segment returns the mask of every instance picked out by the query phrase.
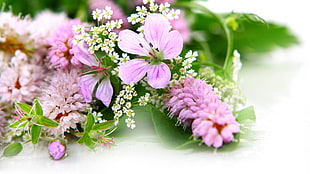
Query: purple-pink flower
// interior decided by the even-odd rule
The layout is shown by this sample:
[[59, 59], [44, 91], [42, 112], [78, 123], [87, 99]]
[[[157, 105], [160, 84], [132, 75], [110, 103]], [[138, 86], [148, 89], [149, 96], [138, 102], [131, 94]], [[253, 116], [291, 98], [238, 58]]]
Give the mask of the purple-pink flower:
[[164, 102], [166, 109], [167, 107], [172, 115], [178, 117], [178, 120], [185, 124], [187, 126], [191, 126], [192, 128], [193, 136], [196, 138], [202, 138], [204, 143], [209, 146], [212, 146], [217, 148], [221, 147], [223, 143], [227, 143], [233, 140], [234, 136], [232, 134], [240, 132], [239, 123], [235, 119], [231, 110], [229, 110], [228, 105], [221, 102], [219, 98], [212, 89], [210, 85], [206, 84], [205, 81], [189, 77], [185, 79], [184, 83], [174, 86], [170, 91], [166, 101]]
[[60, 140], [56, 140], [56, 141], [51, 142], [48, 147], [49, 152], [50, 156], [54, 159], [52, 160], [58, 160], [62, 158], [66, 153], [66, 146], [62, 144]]
[[113, 89], [112, 85], [110, 81], [110, 77], [107, 71], [105, 70], [110, 67], [101, 67], [101, 62], [96, 59], [97, 58], [92, 55], [88, 54], [88, 50], [87, 49], [83, 47], [79, 47], [80, 56], [77, 57], [78, 60], [84, 64], [89, 66], [93, 70], [90, 72], [86, 73], [86, 75], [83, 75], [80, 80], [81, 92], [86, 102], [91, 102], [92, 100], [92, 94], [95, 88], [96, 84], [98, 84], [98, 85], [95, 96], [100, 100], [102, 101], [104, 105], [108, 107], [110, 104], [112, 97], [113, 93]]
[[174, 30], [170, 31], [171, 26], [168, 20], [163, 15], [159, 14], [151, 14], [145, 19], [144, 32], [144, 36], [136, 33], [130, 30], [124, 30], [119, 33], [119, 38], [118, 45], [121, 50], [126, 52], [140, 56], [147, 57], [146, 59], [134, 59], [127, 62], [121, 65], [119, 71], [119, 76], [125, 84], [129, 84], [138, 82], [140, 80], [147, 74], [147, 80], [150, 85], [154, 88], [164, 88], [169, 82], [171, 77], [171, 73], [169, 67], [162, 61], [166, 59], [171, 59], [177, 57], [181, 53], [183, 46], [183, 39], [179, 32]]
[[67, 21], [56, 31], [55, 35], [51, 38], [47, 39], [47, 43], [52, 47], [50, 47], [48, 55], [50, 59], [50, 62], [55, 66], [65, 69], [69, 67], [69, 65], [71, 65], [75, 67], [79, 67], [82, 65], [78, 59], [77, 56], [81, 56], [79, 54], [79, 50], [82, 45], [77, 45], [73, 44], [74, 36], [74, 32], [71, 28], [75, 25], [85, 25], [80, 22], [80, 21], [76, 19], [77, 20], [71, 20]]

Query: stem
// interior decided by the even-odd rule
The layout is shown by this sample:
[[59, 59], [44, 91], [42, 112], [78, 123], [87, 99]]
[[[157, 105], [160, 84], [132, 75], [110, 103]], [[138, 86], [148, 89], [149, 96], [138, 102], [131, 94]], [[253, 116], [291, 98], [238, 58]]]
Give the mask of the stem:
[[226, 35], [227, 40], [227, 44], [226, 55], [224, 64], [223, 68], [226, 72], [228, 70], [230, 62], [231, 62], [233, 49], [233, 36], [230, 30], [223, 19], [218, 15], [213, 12], [206, 7], [204, 5], [192, 2], [190, 3], [184, 3], [180, 2], [182, 3], [176, 3], [176, 6], [178, 6], [197, 10], [205, 14], [209, 14], [219, 22]]
[[195, 62], [191, 64], [196, 65], [205, 65], [209, 66], [223, 70], [223, 67], [219, 65], [207, 62]]

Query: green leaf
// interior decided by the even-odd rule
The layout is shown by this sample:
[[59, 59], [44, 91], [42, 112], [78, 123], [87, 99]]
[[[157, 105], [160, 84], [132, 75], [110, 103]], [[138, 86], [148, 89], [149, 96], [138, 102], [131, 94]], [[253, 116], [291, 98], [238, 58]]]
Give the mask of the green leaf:
[[40, 136], [42, 127], [34, 124], [33, 126], [32, 124], [31, 131], [31, 136], [32, 142], [33, 144], [37, 144]]
[[59, 124], [56, 122], [48, 118], [41, 115], [37, 115], [39, 116], [36, 116], [33, 120], [36, 124], [49, 127], [57, 127]]
[[7, 127], [11, 128], [18, 128], [25, 127], [28, 122], [27, 120], [22, 118], [22, 119], [15, 121]]
[[94, 143], [90, 137], [89, 135], [85, 135], [84, 142], [84, 143], [88, 148], [93, 149], [94, 149]]
[[87, 133], [91, 131], [93, 127], [95, 121], [92, 113], [90, 111], [87, 116], [87, 121], [84, 132]]
[[43, 115], [43, 110], [41, 106], [41, 105], [38, 100], [34, 100], [34, 104], [35, 114], [38, 115]]
[[106, 130], [110, 128], [114, 125], [115, 121], [114, 120], [110, 120], [112, 121], [109, 121], [97, 124], [93, 126], [93, 130]]
[[30, 113], [32, 110], [32, 106], [31, 106], [27, 104], [20, 103], [16, 103], [16, 106], [17, 104], [20, 108], [21, 110], [22, 108], [22, 111], [28, 114], [30, 114]]
[[191, 133], [184, 130], [182, 126], [176, 126], [176, 120], [170, 118], [165, 114], [154, 107], [152, 107], [151, 110], [152, 115], [152, 119], [155, 129], [156, 133], [163, 144], [167, 146], [169, 148], [175, 148], [185, 143], [190, 140], [191, 136]]
[[256, 121], [256, 117], [255, 113], [254, 108], [253, 106], [249, 106], [249, 107], [243, 109], [237, 112], [235, 112], [235, 114], [237, 117], [236, 119], [237, 121], [242, 123], [243, 122], [246, 120], [249, 120]]
[[19, 154], [22, 151], [23, 147], [21, 143], [14, 143], [9, 145], [8, 145], [4, 150], [2, 154], [2, 156], [7, 157], [15, 156]]

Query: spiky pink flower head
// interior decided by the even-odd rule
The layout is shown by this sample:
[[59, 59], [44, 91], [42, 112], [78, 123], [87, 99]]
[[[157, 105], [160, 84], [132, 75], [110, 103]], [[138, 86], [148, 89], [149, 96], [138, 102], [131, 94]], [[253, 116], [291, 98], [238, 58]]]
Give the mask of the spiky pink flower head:
[[112, 17], [111, 15], [111, 20], [117, 20], [122, 19], [123, 23], [122, 25], [122, 29], [129, 28], [129, 24], [127, 20], [127, 18], [124, 14], [124, 13], [120, 7], [113, 1], [115, 0], [88, 0], [89, 8], [91, 11], [95, 11], [97, 9], [105, 9], [106, 6], [109, 6], [113, 12]]
[[79, 56], [78, 51], [78, 47], [85, 46], [83, 45], [77, 44], [73, 44], [74, 36], [74, 32], [71, 28], [75, 25], [87, 25], [82, 23], [77, 19], [73, 19], [75, 20], [70, 20], [65, 22], [56, 32], [54, 36], [51, 38], [47, 39], [47, 43], [51, 46], [48, 54], [50, 61], [54, 66], [59, 67], [64, 69], [69, 68], [69, 65], [72, 65], [74, 67], [79, 67], [83, 64], [75, 57]]
[[70, 71], [66, 70], [59, 70], [55, 72], [49, 81], [46, 85], [42, 90], [42, 95], [37, 99], [41, 102], [43, 110], [45, 116], [59, 123], [59, 126], [55, 127], [50, 127], [46, 128], [49, 133], [53, 135], [58, 136], [64, 135], [64, 132], [71, 128], [76, 128], [76, 124], [84, 120], [85, 116], [81, 113], [84, 112], [89, 105], [85, 102], [80, 89], [80, 79], [79, 74], [76, 69], [71, 69]]
[[48, 146], [49, 153], [53, 160], [59, 160], [63, 158], [66, 153], [66, 147], [60, 140], [56, 140], [56, 141], [51, 142]]
[[170, 111], [171, 115], [178, 117], [178, 120], [185, 124], [187, 126], [192, 126], [192, 131], [195, 138], [199, 138], [201, 137], [206, 145], [216, 147], [216, 148], [221, 147], [223, 143], [227, 143], [233, 140], [233, 133], [239, 132], [239, 123], [235, 119], [233, 115], [231, 110], [228, 109], [228, 105], [221, 102], [219, 98], [212, 89], [210, 85], [206, 84], [205, 81], [199, 79], [195, 79], [191, 77], [187, 77], [184, 82], [172, 87], [164, 104], [166, 108]]
[[15, 52], [15, 56], [12, 57], [9, 66], [5, 66], [0, 74], [0, 101], [5, 103], [24, 102], [31, 102], [41, 93], [40, 87], [43, 82], [45, 77], [45, 73], [44, 69], [40, 66], [33, 64], [29, 64], [27, 55], [22, 52], [18, 50]]
[[121, 65], [119, 69], [119, 76], [125, 84], [129, 84], [138, 82], [140, 80], [147, 74], [147, 80], [150, 85], [154, 88], [164, 88], [169, 82], [171, 77], [171, 73], [169, 67], [162, 61], [166, 59], [171, 59], [177, 57], [181, 53], [183, 46], [183, 41], [182, 37], [179, 32], [174, 30], [170, 32], [170, 24], [167, 18], [166, 19], [163, 15], [154, 13], [149, 15], [145, 20], [144, 29], [144, 36], [136, 33], [130, 30], [124, 30], [119, 33], [119, 38], [118, 45], [121, 50], [126, 52], [140, 56], [148, 57], [148, 59], [137, 59], [131, 60]]

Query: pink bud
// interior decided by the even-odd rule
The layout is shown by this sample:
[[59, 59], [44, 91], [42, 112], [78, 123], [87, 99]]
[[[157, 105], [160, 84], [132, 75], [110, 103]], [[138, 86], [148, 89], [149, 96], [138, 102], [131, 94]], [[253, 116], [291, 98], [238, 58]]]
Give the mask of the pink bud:
[[62, 158], [66, 153], [66, 146], [61, 143], [60, 140], [56, 140], [49, 144], [48, 148], [50, 156], [54, 159], [52, 160], [58, 160]]

